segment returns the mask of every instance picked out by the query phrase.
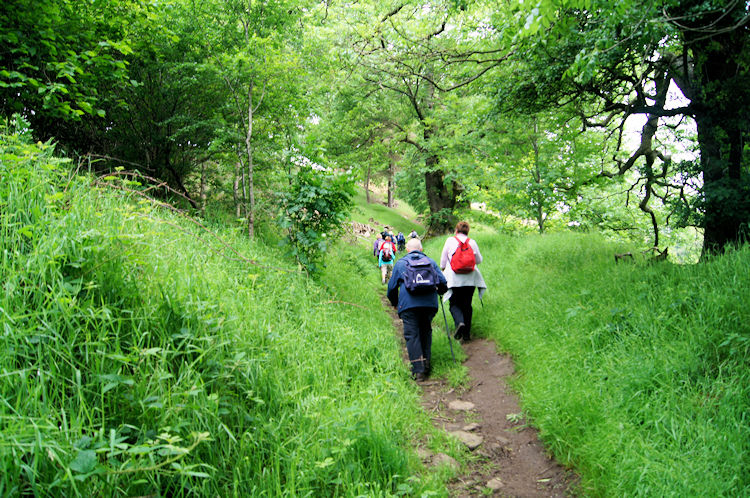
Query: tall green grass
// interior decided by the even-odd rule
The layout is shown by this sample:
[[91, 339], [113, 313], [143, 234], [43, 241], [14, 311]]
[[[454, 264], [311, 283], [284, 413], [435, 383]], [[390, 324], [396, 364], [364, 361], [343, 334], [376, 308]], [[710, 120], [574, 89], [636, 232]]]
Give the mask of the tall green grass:
[[226, 231], [214, 236], [183, 217], [127, 192], [139, 186], [114, 179], [108, 180], [121, 189], [93, 188], [90, 177], [68, 177], [48, 146], [31, 144], [18, 133], [1, 135], [0, 154], [0, 496], [349, 496], [444, 495], [443, 474], [425, 471], [414, 454], [413, 443], [425, 440], [454, 454], [459, 450], [432, 434], [428, 419], [419, 409], [418, 394], [401, 359], [396, 337], [380, 301], [374, 298], [366, 253], [344, 247], [328, 271], [328, 288], [308, 280], [275, 249]]
[[581, 493], [588, 496], [750, 496], [750, 308], [746, 305], [750, 290], [750, 246], [733, 251], [700, 265], [681, 266], [664, 263], [614, 264], [613, 254], [624, 249], [595, 235], [563, 234], [515, 238], [492, 235], [476, 235], [485, 260], [481, 267], [489, 286], [484, 308], [476, 314], [476, 332], [493, 338], [516, 358], [518, 373], [515, 384], [521, 394], [524, 409], [546, 443], [563, 463], [573, 466], [582, 475]]

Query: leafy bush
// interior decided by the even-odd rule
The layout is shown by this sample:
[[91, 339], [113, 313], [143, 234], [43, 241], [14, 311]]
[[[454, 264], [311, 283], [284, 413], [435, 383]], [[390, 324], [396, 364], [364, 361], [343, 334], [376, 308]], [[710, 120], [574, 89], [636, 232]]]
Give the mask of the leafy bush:
[[314, 169], [309, 166], [302, 166], [294, 177], [289, 190], [281, 194], [282, 204], [281, 228], [288, 229], [288, 239], [291, 255], [310, 273], [319, 272], [324, 253], [330, 245], [329, 241], [333, 240], [342, 233], [344, 223], [351, 208], [354, 194], [354, 185], [347, 175]]

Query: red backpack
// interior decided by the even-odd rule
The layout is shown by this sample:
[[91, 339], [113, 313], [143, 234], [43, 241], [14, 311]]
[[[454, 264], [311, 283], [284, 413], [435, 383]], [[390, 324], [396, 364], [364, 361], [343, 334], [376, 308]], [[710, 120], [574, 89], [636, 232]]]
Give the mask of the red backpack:
[[381, 258], [383, 262], [390, 262], [393, 258], [393, 250], [392, 242], [386, 241], [381, 246], [382, 255]]
[[461, 242], [459, 238], [455, 237], [459, 244], [451, 259], [450, 264], [453, 271], [458, 274], [464, 274], [472, 272], [475, 269], [476, 263], [474, 252], [469, 243], [470, 239], [467, 237], [465, 242]]

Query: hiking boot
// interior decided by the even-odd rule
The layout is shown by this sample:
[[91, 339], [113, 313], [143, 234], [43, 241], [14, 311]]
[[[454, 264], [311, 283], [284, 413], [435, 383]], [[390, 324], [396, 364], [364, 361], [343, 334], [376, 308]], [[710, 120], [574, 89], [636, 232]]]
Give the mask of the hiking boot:
[[454, 333], [454, 339], [458, 340], [462, 338], [463, 334], [463, 329], [466, 325], [462, 322], [460, 322], [457, 327]]
[[424, 372], [419, 372], [413, 375], [414, 379], [417, 382], [422, 382], [428, 379]]

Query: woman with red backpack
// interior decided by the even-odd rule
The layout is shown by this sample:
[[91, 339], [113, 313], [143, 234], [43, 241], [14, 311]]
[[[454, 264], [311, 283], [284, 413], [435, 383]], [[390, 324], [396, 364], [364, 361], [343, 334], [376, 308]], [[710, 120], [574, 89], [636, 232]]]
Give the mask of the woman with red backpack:
[[381, 279], [383, 284], [387, 283], [391, 276], [397, 250], [395, 245], [392, 241], [390, 235], [386, 235], [384, 240], [381, 244], [378, 251], [379, 261], [379, 267], [381, 271]]
[[450, 299], [450, 311], [456, 326], [454, 338], [465, 342], [470, 340], [471, 325], [473, 312], [472, 301], [475, 289], [479, 289], [480, 300], [487, 287], [477, 265], [482, 262], [482, 257], [476, 242], [468, 237], [470, 227], [467, 221], [462, 221], [457, 224], [454, 236], [447, 239], [442, 250], [440, 265], [447, 280], [449, 289], [442, 299]]

